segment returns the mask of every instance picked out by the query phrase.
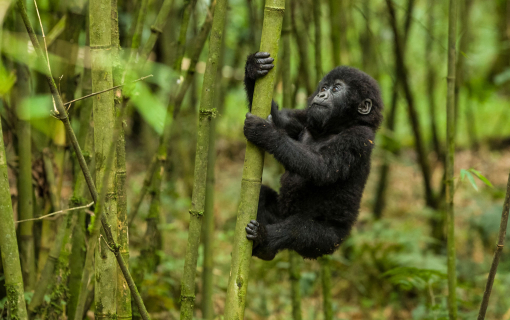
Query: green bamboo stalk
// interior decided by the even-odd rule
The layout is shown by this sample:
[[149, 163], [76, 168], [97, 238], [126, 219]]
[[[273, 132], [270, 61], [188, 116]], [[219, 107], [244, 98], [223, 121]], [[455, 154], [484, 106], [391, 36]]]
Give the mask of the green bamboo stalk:
[[201, 230], [202, 219], [205, 208], [206, 183], [207, 179], [208, 156], [211, 133], [211, 120], [217, 112], [214, 105], [216, 88], [218, 63], [221, 49], [225, 23], [227, 0], [218, 0], [214, 12], [210, 38], [209, 41], [209, 50], [207, 64], [205, 71], [200, 105], [196, 155], [192, 200], [192, 207], [190, 211], [190, 222], [182, 282], [181, 297], [181, 309], [180, 320], [191, 320], [193, 317], [193, 313], [195, 298], [195, 278]]
[[[76, 311], [81, 286], [82, 272], [84, 270], [86, 246], [85, 239], [86, 232], [85, 227], [86, 220], [85, 211], [77, 212], [78, 218], [73, 234], [72, 243], [72, 250], [69, 263], [70, 272], [68, 285], [69, 293], [69, 297], [66, 310], [68, 319], [73, 319]], [[79, 140], [80, 144], [84, 146], [83, 150], [86, 157], [86, 165], [90, 166], [93, 152], [93, 129], [91, 124], [93, 103], [91, 99], [86, 99], [81, 102]], [[77, 167], [76, 180], [73, 191], [73, 195], [70, 201], [70, 206], [75, 207], [80, 206], [85, 204], [87, 200], [87, 194], [85, 176], [79, 173]], [[85, 68], [83, 72], [82, 91], [83, 95], [92, 94], [91, 77], [91, 72], [90, 68]], [[90, 62], [90, 51], [86, 50], [84, 60]], [[87, 38], [88, 40], [88, 30], [87, 32]]]
[[436, 116], [435, 87], [437, 79], [436, 74], [436, 67], [433, 60], [433, 55], [435, 44], [434, 35], [436, 34], [434, 31], [434, 26], [436, 15], [434, 10], [436, 6], [435, 0], [428, 0], [428, 5], [429, 9], [427, 21], [427, 28], [429, 32], [429, 36], [426, 39], [425, 61], [427, 61], [427, 96], [430, 119], [430, 129], [432, 136], [432, 142], [436, 156], [440, 159], [444, 159], [444, 155], [438, 135]]
[[[293, 109], [292, 100], [292, 81], [290, 73], [291, 67], [291, 51], [290, 40], [292, 32], [291, 19], [291, 10], [285, 10], [284, 15], [282, 35], [283, 49], [282, 63], [283, 65], [282, 75], [283, 89], [283, 108]], [[298, 254], [293, 251], [289, 251], [289, 274], [291, 285], [292, 315], [294, 320], [302, 320], [301, 305], [301, 293], [299, 281], [300, 277], [300, 259]], [[290, 8], [290, 0], [285, 1], [286, 8]]]
[[[231, 266], [227, 292], [225, 311], [225, 319], [243, 319], [246, 300], [246, 296], [253, 242], [247, 239], [245, 228], [250, 220], [256, 219], [264, 158], [264, 151], [247, 141], [241, 188], [240, 204], [237, 217]], [[285, 7], [285, 0], [266, 0], [260, 50], [261, 52], [269, 52], [277, 64], [278, 59], [278, 43], [280, 38]], [[267, 75], [256, 82], [252, 107], [252, 113], [257, 116], [265, 118], [269, 115], [276, 72], [272, 69]]]
[[[99, 184], [106, 172], [106, 157], [115, 142], [114, 137], [115, 114], [114, 95], [112, 90], [93, 97], [94, 141], [94, 150], [96, 166], [95, 170], [97, 187], [99, 194], [104, 187], [107, 194], [104, 205], [108, 209], [107, 222], [110, 226], [114, 242], [118, 239], [117, 203], [115, 185], [115, 179], [109, 179], [108, 185]], [[112, 4], [111, 0], [91, 0], [89, 6], [91, 66], [92, 72], [92, 90], [96, 92], [113, 87], [112, 27]], [[100, 242], [96, 250], [95, 261], [95, 306], [95, 318], [100, 319], [113, 319], [117, 317], [117, 310], [116, 297], [117, 283], [111, 279], [117, 279], [117, 266], [115, 262], [115, 257], [104, 242]]]
[[184, 5], [183, 18], [182, 16], [180, 31], [176, 47], [176, 59], [173, 66], [173, 70], [179, 71], [181, 70], [181, 66], [184, 55], [186, 43], [186, 38], [191, 12], [193, 11], [196, 4], [197, 0], [185, 0]]
[[[202, 228], [203, 257], [204, 256], [202, 279], [202, 301], [201, 305], [202, 313], [202, 318], [206, 320], [212, 320], [214, 317], [213, 298], [214, 286], [214, 277], [213, 273], [214, 265], [214, 234], [215, 230], [214, 221], [214, 199], [216, 151], [216, 130], [217, 118], [211, 119], [209, 145], [205, 203], [204, 222]], [[215, 108], [220, 115], [223, 110], [225, 88], [222, 73], [225, 57], [225, 45], [226, 37], [223, 37], [218, 65], [216, 79]], [[227, 30], [227, 20], [225, 17], [225, 23], [224, 30]]]
[[313, 6], [314, 25], [315, 37], [315, 73], [316, 79], [315, 83], [318, 84], [322, 78], [322, 60], [321, 56], [322, 52], [321, 39], [321, 1], [320, 0], [314, 1]]
[[[161, 246], [161, 241], [156, 241], [156, 239], [160, 239], [161, 235], [158, 228], [160, 211], [160, 198], [162, 178], [167, 156], [166, 148], [167, 144], [158, 147], [158, 159], [160, 166], [153, 169], [150, 166], [148, 172], [153, 172], [152, 183], [153, 194], [150, 207], [150, 212], [147, 219], [147, 228], [145, 237], [147, 238], [146, 245], [143, 251], [148, 255], [143, 257], [145, 261], [141, 264], [142, 267], [140, 271], [141, 277], [143, 279], [143, 273], [151, 271], [157, 266], [158, 260], [156, 252]], [[180, 71], [186, 42], [186, 38], [190, 17], [197, 0], [188, 0], [184, 7], [183, 18], [181, 24], [180, 34], [176, 50], [177, 54], [176, 61], [174, 61], [174, 70]], [[169, 117], [169, 110], [167, 110], [167, 117]], [[172, 94], [172, 98], [176, 97]], [[160, 244], [155, 246], [158, 242]], [[178, 91], [179, 87], [175, 90]], [[168, 128], [169, 126], [164, 126]]]
[[[96, 189], [79, 144], [72, 128], [68, 117], [55, 83], [51, 76], [48, 67], [46, 77], [54, 102], [57, 112], [53, 113], [64, 125], [69, 139], [74, 149], [84, 176], [88, 187], [96, 206], [97, 215], [100, 219], [100, 223], [95, 223], [93, 231], [89, 240], [89, 250], [94, 248], [97, 242], [99, 233], [99, 228], [102, 226], [105, 235], [111, 249], [115, 254], [116, 258], [133, 296], [133, 298], [144, 320], [150, 319], [139, 293], [119, 251], [119, 246], [115, 243], [110, 226], [107, 221]], [[24, 4], [22, 0], [18, 0], [17, 5], [36, 53], [40, 60], [44, 60], [44, 54], [33, 29]], [[86, 295], [86, 288], [90, 280], [90, 272], [86, 266], [92, 266], [93, 256], [88, 256], [85, 265], [82, 277], [82, 286], [85, 290], [80, 290], [80, 295]], [[76, 309], [75, 320], [80, 320], [83, 315], [83, 310], [85, 302], [81, 306], [81, 313], [79, 313], [80, 305]], [[111, 148], [110, 152], [112, 156], [105, 159], [108, 165], [114, 161], [107, 161], [113, 159], [114, 148]], [[108, 174], [106, 174], [103, 180], [103, 185], [108, 184]], [[104, 198], [106, 191], [102, 192]], [[110, 170], [104, 170], [108, 173]]]
[[[118, 138], [116, 141], [116, 161], [114, 187], [117, 198], [117, 233], [119, 250], [127, 267], [129, 260], [129, 248], [127, 210], [126, 179], [126, 161], [125, 138], [124, 127], [122, 123], [122, 119], [115, 120], [120, 123]], [[118, 86], [122, 84], [123, 73], [123, 68], [120, 57], [120, 49], [118, 11], [117, 0], [111, 0], [111, 32], [113, 79], [113, 86]], [[129, 288], [123, 274], [117, 265], [117, 294], [116, 299], [118, 319], [132, 319], [131, 300], [131, 296]], [[114, 99], [114, 108], [117, 114], [117, 118], [121, 116], [122, 90], [120, 87], [113, 91]], [[136, 31], [134, 37], [136, 39]]]
[[164, 0], [161, 8], [158, 13], [155, 23], [151, 27], [151, 33], [148, 40], [143, 47], [140, 47], [139, 54], [139, 63], [141, 68], [146, 61], [155, 44], [165, 25], [169, 14], [173, 4], [173, 0]]
[[[457, 50], [461, 53], [457, 55], [456, 70], [455, 93], [455, 129], [459, 128], [456, 124], [458, 123], [459, 106], [460, 98], [459, 100], [460, 89], [466, 85], [466, 72], [465, 68], [466, 54], [468, 53], [470, 44], [470, 36], [471, 32], [470, 27], [470, 18], [474, 0], [466, 0], [460, 3], [460, 8], [459, 8], [461, 19], [461, 29], [460, 33], [463, 34], [459, 40], [459, 50]], [[469, 131], [472, 131], [471, 127]]]
[[141, 2], [136, 24], [132, 39], [131, 46], [131, 51], [129, 61], [127, 65], [130, 66], [134, 60], [138, 51], [140, 47], [142, 36], [145, 19], [146, 17], [148, 0], [141, 0]]
[[312, 94], [315, 88], [312, 82], [314, 80], [311, 76], [309, 68], [308, 53], [308, 45], [306, 37], [306, 32], [303, 26], [303, 22], [299, 16], [298, 11], [301, 11], [302, 7], [302, 3], [300, 4], [296, 1], [291, 1], [291, 8], [292, 20], [291, 18], [293, 32], [295, 36], [294, 37], [296, 41], [299, 53], [299, 75], [304, 86], [308, 94]]
[[[282, 58], [282, 73], [283, 95], [283, 99], [282, 108], [293, 109], [292, 100], [292, 90], [291, 67], [291, 34], [292, 36], [291, 14], [290, 10], [285, 10], [284, 16], [282, 34], [283, 55]], [[286, 7], [290, 9], [290, 0], [286, 0]]]
[[300, 271], [300, 262], [301, 258], [295, 251], [289, 250], [289, 273], [291, 284], [292, 315], [294, 320], [302, 320], [301, 305], [301, 299], [300, 280], [301, 276]]
[[[7, 301], [6, 308], [11, 319], [17, 319], [24, 320], [28, 319], [27, 314], [24, 296], [24, 286], [17, 241], [13, 217], [13, 211], [12, 207], [8, 177], [8, 169], [3, 138], [0, 138], [0, 233], [0, 248], [3, 270], [5, 278], [5, 286], [7, 294]], [[0, 137], [3, 137], [1, 124], [0, 120]]]
[[341, 34], [340, 36], [341, 30], [341, 16], [340, 18], [342, 1], [336, 0], [329, 0], [330, 26], [330, 32], [332, 47], [331, 45], [332, 51], [332, 58], [334, 66], [339, 66], [341, 62]]
[[[215, 175], [214, 170], [216, 159], [216, 146], [215, 142], [216, 136], [216, 119], [212, 119], [210, 126], [210, 144], [208, 154], [208, 163], [205, 201], [204, 224], [202, 229], [203, 237], [203, 248], [204, 254], [202, 286], [203, 290], [202, 295], [202, 318], [208, 320], [212, 320], [214, 317], [213, 300], [212, 302], [213, 292], [213, 282], [214, 254], [213, 250], [214, 246], [214, 193]], [[221, 89], [220, 87], [217, 87], [217, 96]], [[218, 109], [218, 104], [216, 104], [216, 109]]]
[[[81, 278], [81, 284], [77, 301], [76, 310], [74, 316], [74, 320], [82, 320], [85, 312], [85, 308], [87, 300], [89, 283], [92, 281], [91, 276], [93, 272], [94, 264], [94, 259], [99, 239], [99, 235], [102, 223], [101, 219], [96, 218], [104, 211], [104, 204], [107, 192], [107, 188], [101, 188], [101, 194], [98, 195], [95, 189], [92, 195], [96, 206], [94, 211], [95, 217], [92, 223], [92, 228], [88, 243], [85, 262]], [[102, 178], [102, 185], [108, 185], [112, 171], [113, 155], [115, 149], [112, 147], [106, 160], [106, 167], [105, 173]], [[95, 290], [95, 284], [94, 286], [94, 292]]]
[[[164, 163], [159, 161], [166, 161], [169, 142], [172, 136], [172, 124], [179, 114], [185, 95], [191, 84], [195, 73], [195, 66], [199, 60], [200, 54], [203, 48], [212, 25], [212, 14], [209, 14], [203, 24], [199, 33], [192, 42], [195, 46], [191, 49], [190, 58], [190, 67], [184, 76], [184, 80], [181, 83], [175, 94], [171, 96], [165, 119], [165, 125], [163, 134], [160, 138], [158, 149], [158, 153], [153, 157], [146, 172], [142, 188], [133, 208], [129, 216], [129, 226], [131, 226], [138, 212], [144, 197], [152, 183], [152, 180], [159, 164]], [[213, 12], [216, 1], [212, 2], [209, 12]], [[173, 116], [169, 115], [173, 112]]]
[[448, 50], [447, 98], [446, 108], [447, 110], [447, 146], [446, 169], [446, 209], [447, 231], [448, 279], [448, 298], [449, 320], [457, 320], [456, 277], [456, 262], [454, 212], [454, 167], [455, 145], [455, 94], [456, 42], [457, 20], [457, 0], [450, 0], [449, 5]]
[[331, 280], [331, 256], [324, 256], [318, 259], [321, 267], [321, 275], [323, 294], [323, 304], [324, 320], [332, 320], [333, 318], [332, 302], [331, 287], [332, 289]]
[[493, 258], [486, 285], [479, 312], [477, 320], [484, 320], [486, 312], [488, 306], [493, 284], [496, 274], [505, 241], [508, 222], [510, 206], [510, 174], [507, 183], [506, 195], [505, 197], [501, 219], [497, 245]]
[[[29, 120], [30, 116], [27, 109], [22, 105], [22, 98], [29, 96], [29, 72], [26, 66], [20, 64], [16, 64], [17, 82], [12, 91], [12, 104], [16, 108], [18, 119], [17, 128], [18, 134], [18, 154], [19, 162], [18, 185], [18, 215], [20, 220], [33, 219], [33, 200], [32, 177], [31, 127]], [[21, 262], [24, 280], [25, 290], [29, 291], [33, 290], [36, 282], [36, 275], [35, 254], [33, 230], [34, 221], [28, 221], [19, 226]]]

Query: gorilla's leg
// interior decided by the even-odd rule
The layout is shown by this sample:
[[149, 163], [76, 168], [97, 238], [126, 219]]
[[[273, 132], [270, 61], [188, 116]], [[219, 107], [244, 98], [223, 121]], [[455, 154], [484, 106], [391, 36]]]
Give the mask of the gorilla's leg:
[[277, 209], [278, 193], [272, 189], [262, 184], [260, 192], [257, 215], [257, 220], [252, 220], [246, 228], [247, 234], [247, 238], [254, 241], [252, 255], [256, 256], [264, 260], [272, 260], [277, 252], [270, 252], [266, 250], [266, 245], [262, 239], [266, 239], [265, 234], [266, 226], [279, 222], [281, 219]]

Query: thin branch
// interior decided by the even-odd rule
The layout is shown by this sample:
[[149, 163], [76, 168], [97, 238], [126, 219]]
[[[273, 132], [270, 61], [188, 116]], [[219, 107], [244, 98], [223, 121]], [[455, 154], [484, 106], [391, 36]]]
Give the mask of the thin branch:
[[21, 220], [15, 222], [15, 223], [19, 223], [23, 222], [39, 220], [45, 219], [58, 214], [67, 214], [68, 212], [77, 210], [84, 209], [91, 207], [94, 203], [95, 202], [92, 202], [88, 204], [83, 206], [70, 208], [54, 212], [37, 218]]
[[[65, 103], [63, 104], [64, 106], [69, 105], [73, 103], [84, 99], [110, 91], [122, 87], [127, 84], [120, 84], [122, 85], [114, 86], [114, 87], [90, 94], [76, 99]], [[136, 80], [132, 81], [132, 83], [136, 83], [136, 82], [144, 80], [153, 76], [152, 73], [151, 75], [145, 76]]]
[[477, 320], [484, 320], [489, 302], [490, 297], [492, 290], [493, 285], [503, 248], [505, 240], [508, 222], [510, 206], [510, 176], [509, 174], [507, 185], [506, 194], [504, 202], [500, 224], [500, 228], [496, 248], [490, 270], [488, 276], [486, 285], [478, 315]]
[[[34, 0], [34, 3], [36, 10], [40, 26], [44, 43], [45, 52], [46, 56], [46, 60], [49, 72], [49, 75], [52, 76], [52, 74], [50, 64], [48, 51], [47, 47], [46, 38], [44, 31], [37, 4], [36, 0]], [[58, 109], [57, 111], [56, 103], [54, 97], [52, 97], [53, 101], [54, 111], [57, 115], [58, 113]]]

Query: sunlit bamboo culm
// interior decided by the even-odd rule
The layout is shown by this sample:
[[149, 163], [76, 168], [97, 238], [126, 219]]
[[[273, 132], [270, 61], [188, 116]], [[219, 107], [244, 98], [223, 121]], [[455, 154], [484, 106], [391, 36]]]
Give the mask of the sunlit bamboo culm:
[[448, 46], [448, 64], [447, 87], [447, 102], [446, 106], [447, 116], [447, 136], [446, 173], [445, 177], [446, 181], [446, 211], [447, 233], [447, 248], [448, 282], [448, 300], [449, 320], [457, 320], [456, 274], [455, 228], [454, 211], [454, 167], [455, 145], [455, 113], [454, 109], [455, 103], [455, 83], [456, 53], [457, 7], [457, 0], [450, 0], [449, 13]]
[[[246, 238], [245, 228], [249, 221], [256, 218], [264, 159], [264, 151], [247, 141], [242, 179], [240, 201], [237, 217], [229, 280], [228, 284], [225, 311], [225, 320], [243, 319], [246, 300], [246, 295], [249, 276], [249, 269], [253, 243]], [[275, 60], [275, 66], [278, 61], [278, 47], [280, 38], [285, 7], [285, 0], [266, 0], [260, 50], [262, 52], [269, 52]], [[269, 115], [270, 111], [276, 73], [274, 68], [264, 77], [256, 81], [252, 109], [254, 115], [265, 118]]]

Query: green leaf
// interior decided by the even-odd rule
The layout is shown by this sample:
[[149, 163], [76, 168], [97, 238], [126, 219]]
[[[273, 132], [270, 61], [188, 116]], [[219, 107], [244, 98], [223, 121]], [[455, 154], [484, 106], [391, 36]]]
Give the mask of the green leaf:
[[492, 188], [493, 188], [493, 186], [491, 182], [484, 176], [478, 171], [472, 168], [468, 170], [473, 173], [475, 175], [483, 182], [488, 186]]
[[467, 173], [467, 170], [463, 169], [461, 169], [460, 172], [460, 177], [461, 181], [463, 181]]
[[471, 172], [467, 171], [466, 174], [469, 181], [475, 190], [478, 191], [478, 188], [474, 179], [473, 174], [472, 176]]

